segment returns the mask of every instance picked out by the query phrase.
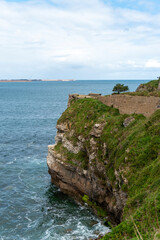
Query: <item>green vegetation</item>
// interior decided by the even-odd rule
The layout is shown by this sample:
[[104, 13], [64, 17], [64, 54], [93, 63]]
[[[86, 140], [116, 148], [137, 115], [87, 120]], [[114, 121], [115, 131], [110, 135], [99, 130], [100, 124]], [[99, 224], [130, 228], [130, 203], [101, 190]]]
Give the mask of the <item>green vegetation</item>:
[[105, 112], [105, 117], [114, 116], [119, 114], [119, 113], [118, 109], [115, 109], [107, 106], [100, 102], [95, 99], [79, 99], [73, 104], [68, 108], [66, 110], [58, 120], [58, 124], [64, 123], [62, 122], [68, 123], [68, 127], [70, 130], [74, 129], [74, 136], [77, 142], [77, 137], [80, 135], [87, 137], [93, 126], [96, 123], [104, 122], [105, 120], [104, 116], [103, 115]]
[[103, 207], [98, 206], [97, 203], [94, 202], [90, 200], [88, 196], [86, 195], [85, 194], [82, 198], [82, 200], [83, 202], [88, 204], [88, 206], [92, 207], [96, 213], [97, 215], [98, 216], [103, 218], [107, 216], [107, 215], [106, 211], [101, 208]]
[[[123, 125], [124, 120], [129, 116], [128, 114], [121, 115], [118, 110], [107, 106], [95, 99], [80, 99], [71, 104], [71, 105], [62, 115], [57, 124], [67, 123], [69, 129], [74, 131], [74, 136], [68, 136], [68, 138], [76, 144], [77, 138], [81, 135], [85, 140], [85, 148], [90, 150], [90, 133], [96, 123], [104, 123], [105, 126], [100, 137], [95, 139], [97, 146], [97, 157], [99, 162], [104, 163], [107, 175], [113, 187], [121, 189], [128, 194], [128, 198], [124, 210], [122, 222], [118, 226], [113, 228], [112, 232], [103, 237], [103, 240], [117, 239], [118, 240], [130, 239], [135, 240], [141, 239], [146, 240], [160, 239], [160, 110], [157, 110], [151, 117], [146, 119], [143, 115], [139, 115], [133, 114], [135, 119], [130, 125], [125, 128]], [[56, 147], [56, 151], [64, 155], [68, 161], [75, 165], [81, 163], [81, 168], [88, 169], [88, 160], [87, 151], [81, 152], [77, 154], [70, 153], [60, 144]], [[86, 195], [81, 198], [90, 206], [99, 208]], [[157, 82], [153, 81], [146, 86], [157, 86]], [[116, 181], [115, 170], [119, 173], [119, 182]], [[100, 177], [104, 182], [106, 177], [100, 176]], [[105, 150], [103, 147], [105, 143]]]
[[140, 85], [136, 91], [137, 92], [128, 92], [123, 94], [126, 94], [134, 96], [153, 96], [160, 97], [160, 91], [156, 90], [158, 89], [158, 85], [160, 81], [160, 77], [159, 76], [158, 80], [153, 80], [147, 83], [143, 84]]
[[134, 96], [149, 96], [147, 97], [151, 96], [160, 97], [160, 91], [149, 92], [147, 91], [144, 91], [140, 92], [133, 92], [121, 93], [124, 94]]
[[124, 86], [124, 84], [116, 84], [113, 89], [112, 91], [116, 93], [120, 94], [120, 92], [124, 92], [129, 90], [128, 86]]
[[155, 90], [159, 87], [158, 86], [160, 79], [156, 80], [154, 80], [147, 82], [149, 83], [141, 84], [144, 85], [146, 88], [147, 86], [147, 90], [150, 92]]

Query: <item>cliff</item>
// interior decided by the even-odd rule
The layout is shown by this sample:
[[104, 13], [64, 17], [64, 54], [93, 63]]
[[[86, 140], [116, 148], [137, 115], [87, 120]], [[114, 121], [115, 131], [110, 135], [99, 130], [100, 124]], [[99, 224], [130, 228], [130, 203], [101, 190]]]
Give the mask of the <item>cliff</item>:
[[71, 196], [77, 201], [87, 203], [95, 212], [98, 215], [107, 221], [113, 226], [112, 232], [106, 235], [103, 239], [158, 239], [160, 222], [160, 110], [156, 110], [151, 116], [147, 118], [142, 115], [134, 114], [130, 115], [126, 114], [120, 114], [119, 110], [104, 104], [94, 96], [90, 96], [86, 98], [76, 99], [76, 101], [70, 99], [69, 106], [57, 122], [57, 134], [55, 140], [55, 145], [48, 146], [48, 153], [47, 162], [52, 181], [55, 184], [64, 192]]
[[136, 90], [136, 92], [142, 92], [140, 93], [146, 92], [151, 93], [153, 95], [158, 91], [160, 91], [160, 80], [154, 80], [149, 82], [144, 84], [140, 84], [140, 85]]
[[160, 97], [160, 78], [157, 80], [153, 80], [144, 84], [140, 84], [138, 88], [137, 88], [135, 92], [128, 92], [123, 94], [125, 94], [135, 96], [149, 96]]
[[[114, 224], [120, 223], [123, 209], [127, 195], [121, 189], [117, 189], [111, 185], [111, 182], [107, 175], [105, 167], [107, 163], [107, 159], [105, 159], [106, 153], [106, 144], [102, 142], [102, 153], [98, 152], [100, 150], [100, 146], [99, 146], [102, 133], [106, 124], [105, 119], [102, 118], [101, 121], [95, 121], [98, 120], [97, 111], [95, 113], [93, 108], [98, 108], [101, 113], [107, 109], [114, 115], [118, 115], [118, 111], [114, 109], [110, 109], [98, 101], [93, 99], [83, 100], [82, 98], [80, 106], [78, 101], [72, 107], [68, 108], [59, 120], [57, 124], [57, 134], [55, 140], [57, 144], [49, 146], [48, 157], [47, 161], [49, 168], [49, 173], [51, 174], [52, 182], [60, 187], [62, 191], [72, 196], [77, 200], [82, 202], [83, 200], [90, 201], [90, 205], [92, 205], [95, 212], [99, 215], [104, 216], [108, 215], [110, 221]], [[87, 113], [83, 111], [89, 108], [90, 110], [85, 117], [85, 121], [80, 117]], [[105, 161], [105, 165], [101, 159], [101, 161], [99, 161], [99, 153]]]

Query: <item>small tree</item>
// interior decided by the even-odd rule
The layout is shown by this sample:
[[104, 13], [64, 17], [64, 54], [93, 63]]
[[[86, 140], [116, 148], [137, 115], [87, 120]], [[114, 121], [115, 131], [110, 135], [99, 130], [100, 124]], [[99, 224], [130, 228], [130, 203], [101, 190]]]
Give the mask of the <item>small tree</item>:
[[113, 90], [111, 91], [116, 92], [119, 94], [120, 92], [124, 92], [129, 90], [128, 86], [124, 86], [124, 84], [116, 84], [113, 89]]

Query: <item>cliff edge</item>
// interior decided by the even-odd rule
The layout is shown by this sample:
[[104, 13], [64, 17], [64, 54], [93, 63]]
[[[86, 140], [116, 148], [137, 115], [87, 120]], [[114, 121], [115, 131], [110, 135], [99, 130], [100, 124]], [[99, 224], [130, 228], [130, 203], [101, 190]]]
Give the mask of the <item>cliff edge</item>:
[[78, 99], [73, 101], [60, 118], [57, 123], [57, 134], [55, 140], [55, 145], [48, 146], [48, 152], [47, 163], [52, 182], [58, 186], [64, 192], [73, 197], [77, 201], [87, 203], [95, 212], [99, 216], [109, 222], [113, 227], [112, 232], [104, 236], [103, 240], [112, 239], [159, 239], [160, 213], [160, 110], [156, 110], [148, 119], [141, 114], [120, 114], [118, 109], [108, 106], [104, 104], [94, 96], [91, 97]]

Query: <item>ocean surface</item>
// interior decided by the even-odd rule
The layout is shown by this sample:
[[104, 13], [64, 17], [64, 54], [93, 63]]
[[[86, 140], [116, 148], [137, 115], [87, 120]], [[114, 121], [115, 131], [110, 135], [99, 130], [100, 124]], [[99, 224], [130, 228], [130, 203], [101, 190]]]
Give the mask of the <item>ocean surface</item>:
[[65, 195], [56, 187], [50, 183], [50, 177], [47, 171], [46, 157], [47, 155], [47, 145], [54, 143], [54, 138], [56, 134], [56, 123], [62, 112], [66, 109], [68, 98], [68, 94], [73, 93], [87, 94], [91, 92], [102, 93], [103, 95], [111, 93], [113, 86], [117, 83], [123, 83], [129, 86], [130, 90], [134, 91], [139, 84], [148, 81], [100, 81], [54, 82], [5, 83], [0, 83], [0, 240], [85, 240], [96, 237], [98, 232], [105, 233], [110, 230], [103, 225], [99, 219], [86, 207], [78, 205], [71, 199]]

